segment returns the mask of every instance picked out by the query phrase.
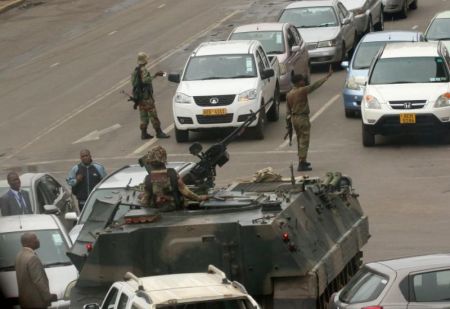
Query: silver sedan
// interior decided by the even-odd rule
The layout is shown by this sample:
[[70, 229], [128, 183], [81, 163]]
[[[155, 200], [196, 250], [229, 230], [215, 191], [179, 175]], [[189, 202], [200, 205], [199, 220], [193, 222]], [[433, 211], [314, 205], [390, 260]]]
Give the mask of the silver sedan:
[[358, 34], [360, 36], [375, 30], [380, 31], [384, 30], [384, 26], [383, 5], [381, 0], [341, 0], [341, 1], [349, 11], [353, 12], [355, 19], [355, 23]]
[[409, 8], [410, 9], [417, 9], [418, 5], [418, 0], [383, 0], [384, 12], [387, 13], [399, 13], [401, 17], [406, 18], [408, 13]]

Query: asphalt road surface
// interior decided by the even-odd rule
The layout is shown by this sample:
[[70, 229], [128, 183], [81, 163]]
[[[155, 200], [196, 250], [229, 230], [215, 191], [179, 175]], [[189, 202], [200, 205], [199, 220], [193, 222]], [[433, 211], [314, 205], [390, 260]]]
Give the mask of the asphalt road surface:
[[[119, 92], [130, 89], [129, 74], [135, 66], [137, 52], [142, 51], [149, 53], [151, 71], [160, 70], [175, 72], [181, 70], [190, 52], [202, 41], [225, 39], [234, 26], [261, 21], [274, 21], [279, 11], [290, 1], [210, 0], [97, 0], [44, 0], [26, 2], [26, 6], [9, 11], [0, 16], [0, 145], [0, 173], [3, 178], [9, 170], [25, 171], [49, 171], [63, 182], [70, 167], [77, 162], [80, 148], [89, 148], [94, 158], [110, 171], [135, 161], [156, 143], [167, 148], [170, 160], [193, 160], [188, 151], [189, 143], [177, 144], [173, 135], [169, 140], [140, 141], [139, 115]], [[363, 148], [361, 140], [361, 119], [345, 119], [340, 95], [346, 73], [342, 70], [336, 72], [324, 86], [310, 97], [312, 116], [312, 133], [309, 159], [314, 168], [310, 175], [323, 176], [328, 171], [340, 171], [352, 177], [362, 205], [369, 216], [372, 237], [365, 248], [365, 261], [419, 254], [450, 251], [450, 204], [450, 167], [449, 144], [437, 142], [430, 138], [380, 138], [375, 148]], [[242, 138], [229, 146], [231, 161], [218, 171], [217, 184], [225, 185], [238, 178], [249, 178], [259, 169], [269, 166], [288, 177], [289, 164], [296, 161], [296, 146], [289, 147], [283, 140], [285, 104], [279, 122], [267, 124], [263, 142]], [[389, 18], [385, 25], [386, 30], [413, 29], [423, 31], [434, 13], [450, 8], [449, 0], [419, 1], [419, 10], [411, 11], [407, 19]], [[170, 134], [174, 135], [171, 100], [177, 86], [160, 77], [155, 83], [157, 106], [163, 128]], [[190, 141], [200, 141], [205, 147], [225, 136], [223, 132], [194, 134]], [[314, 70], [313, 80], [320, 78], [328, 69], [319, 67]]]

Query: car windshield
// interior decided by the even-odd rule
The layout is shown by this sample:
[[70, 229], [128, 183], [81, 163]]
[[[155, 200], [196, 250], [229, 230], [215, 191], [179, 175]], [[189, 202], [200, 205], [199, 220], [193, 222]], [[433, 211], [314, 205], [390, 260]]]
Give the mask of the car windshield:
[[450, 40], [450, 18], [438, 18], [433, 21], [428, 30], [426, 34], [426, 39], [429, 40]]
[[285, 52], [283, 35], [281, 31], [256, 31], [252, 32], [245, 32], [233, 33], [230, 38], [232, 40], [258, 40], [262, 45], [267, 54], [282, 54]]
[[345, 303], [351, 304], [371, 301], [377, 298], [381, 293], [385, 287], [388, 281], [388, 278], [369, 269], [365, 267], [358, 272], [349, 282], [343, 289], [339, 296], [339, 300]]
[[332, 7], [310, 7], [306, 8], [298, 8], [288, 9], [284, 10], [280, 17], [279, 22], [291, 23], [298, 28], [310, 28], [321, 27], [338, 26], [338, 21], [335, 12]]
[[368, 69], [373, 59], [382, 46], [386, 43], [384, 42], [364, 42], [359, 45], [359, 46], [354, 56], [353, 67], [353, 69]]
[[257, 72], [252, 54], [237, 54], [235, 55], [219, 55], [201, 56], [191, 57], [187, 66], [183, 79], [185, 81], [220, 79], [245, 78], [253, 78], [257, 76]]
[[[63, 236], [59, 230], [55, 229], [50, 229], [48, 230], [39, 230], [33, 231], [37, 236], [40, 242], [40, 248], [36, 250], [36, 252], [45, 268], [48, 267], [66, 265], [72, 265], [66, 254], [68, 246]], [[20, 240], [21, 237], [25, 231], [21, 231], [17, 232], [12, 232], [0, 234], [0, 271], [14, 270], [15, 259], [22, 246]]]
[[400, 58], [382, 58], [378, 60], [374, 66], [370, 79], [369, 84], [391, 84], [414, 83], [441, 83], [449, 81], [448, 73], [445, 66], [444, 61], [441, 57], [404, 57]]
[[170, 305], [157, 305], [156, 308], [175, 309], [247, 309], [254, 308], [249, 301], [242, 299], [230, 299], [226, 300], [213, 300], [191, 303], [186, 303]]

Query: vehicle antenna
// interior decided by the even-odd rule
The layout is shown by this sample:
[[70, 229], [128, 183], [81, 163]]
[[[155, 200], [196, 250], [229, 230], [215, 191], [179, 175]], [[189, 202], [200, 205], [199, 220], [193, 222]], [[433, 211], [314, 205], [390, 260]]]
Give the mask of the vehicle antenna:
[[19, 215], [19, 228], [22, 229], [21, 215]]

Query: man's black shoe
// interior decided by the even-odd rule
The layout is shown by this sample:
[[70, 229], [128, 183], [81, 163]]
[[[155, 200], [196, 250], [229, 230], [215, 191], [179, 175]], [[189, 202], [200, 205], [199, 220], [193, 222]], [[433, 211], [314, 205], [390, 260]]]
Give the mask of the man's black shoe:
[[170, 135], [168, 135], [161, 130], [158, 130], [156, 136], [158, 138], [170, 138]]
[[311, 167], [309, 162], [299, 162], [299, 164], [297, 170], [298, 171], [311, 171], [312, 169], [312, 167]]
[[152, 135], [148, 134], [146, 130], [142, 130], [141, 133], [141, 139], [143, 140], [152, 139], [153, 137]]

